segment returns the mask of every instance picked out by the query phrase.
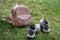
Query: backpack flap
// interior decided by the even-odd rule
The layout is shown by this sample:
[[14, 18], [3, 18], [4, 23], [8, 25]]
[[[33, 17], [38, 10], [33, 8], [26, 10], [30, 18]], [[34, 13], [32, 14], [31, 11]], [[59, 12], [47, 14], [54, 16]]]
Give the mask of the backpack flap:
[[[23, 20], [23, 21], [28, 19], [32, 16], [28, 15], [19, 15], [21, 16], [17, 16], [17, 18]], [[16, 20], [16, 19], [15, 18], [15, 20]]]
[[17, 25], [28, 25], [30, 22], [31, 15], [19, 15], [21, 16], [17, 16], [15, 20]]

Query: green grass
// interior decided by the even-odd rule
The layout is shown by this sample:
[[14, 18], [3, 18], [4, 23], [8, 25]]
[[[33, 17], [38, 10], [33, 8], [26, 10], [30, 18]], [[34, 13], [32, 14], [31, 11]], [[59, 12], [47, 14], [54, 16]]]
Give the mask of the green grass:
[[[51, 32], [49, 33], [42, 33], [40, 30], [35, 37], [35, 39], [33, 40], [60, 40], [60, 0], [0, 0], [0, 17], [3, 15], [10, 16], [11, 14], [11, 10], [14, 5], [18, 2], [20, 2], [20, 3], [25, 5], [29, 7], [30, 8], [30, 12], [32, 16], [31, 24], [32, 23], [38, 23], [40, 19], [45, 18], [49, 23], [51, 30]], [[0, 40], [27, 40], [26, 37], [27, 32], [28, 28], [29, 27], [17, 28], [19, 27], [14, 27], [10, 24], [8, 22], [2, 21], [0, 18]]]

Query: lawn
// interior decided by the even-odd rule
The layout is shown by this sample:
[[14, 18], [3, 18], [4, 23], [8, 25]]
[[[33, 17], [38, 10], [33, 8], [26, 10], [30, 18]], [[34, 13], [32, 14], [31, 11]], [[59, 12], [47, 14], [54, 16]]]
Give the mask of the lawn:
[[[41, 31], [38, 32], [35, 37], [34, 40], [60, 40], [60, 0], [0, 0], [0, 17], [3, 15], [8, 16], [12, 15], [11, 14], [11, 10], [14, 5], [18, 2], [27, 6], [30, 8], [30, 14], [32, 15], [31, 24], [34, 23], [38, 23], [40, 19], [45, 18], [49, 23], [51, 30], [51, 32], [49, 33], [44, 33]], [[15, 27], [10, 24], [6, 21], [2, 21], [1, 18], [0, 19], [0, 40], [27, 40], [27, 36], [26, 36], [28, 28], [27, 26], [25, 27], [20, 27], [22, 28], [16, 27]]]

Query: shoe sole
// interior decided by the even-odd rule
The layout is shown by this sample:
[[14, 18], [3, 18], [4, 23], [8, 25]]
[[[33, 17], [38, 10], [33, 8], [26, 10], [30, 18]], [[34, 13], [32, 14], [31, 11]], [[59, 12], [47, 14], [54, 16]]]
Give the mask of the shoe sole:
[[31, 36], [28, 34], [27, 33], [27, 37], [32, 38], [36, 37], [35, 36], [35, 34]]
[[43, 29], [43, 32], [50, 32], [50, 29], [46, 30]]

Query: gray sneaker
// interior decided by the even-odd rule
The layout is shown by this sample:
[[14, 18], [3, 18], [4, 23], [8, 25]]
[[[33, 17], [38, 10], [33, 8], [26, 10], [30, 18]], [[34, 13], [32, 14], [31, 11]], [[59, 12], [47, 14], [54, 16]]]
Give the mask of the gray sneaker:
[[40, 25], [38, 24], [32, 24], [29, 28], [28, 30], [27, 37], [32, 38], [34, 38], [36, 33], [40, 30]]
[[35, 32], [36, 34], [35, 30], [35, 26], [33, 25], [32, 24], [28, 30], [27, 37], [32, 38], [36, 37], [35, 36]]
[[47, 21], [45, 19], [41, 19], [40, 21], [40, 25], [43, 32], [50, 32], [50, 28]]
[[36, 37], [35, 36], [35, 32], [33, 30], [29, 30], [27, 36], [27, 37], [32, 38]]

